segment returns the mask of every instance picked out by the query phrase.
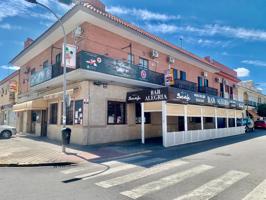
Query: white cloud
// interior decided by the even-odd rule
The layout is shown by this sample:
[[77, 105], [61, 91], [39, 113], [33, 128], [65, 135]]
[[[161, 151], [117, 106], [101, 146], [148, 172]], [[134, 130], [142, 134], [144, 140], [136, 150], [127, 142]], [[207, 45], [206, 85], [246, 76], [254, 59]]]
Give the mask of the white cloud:
[[177, 27], [175, 25], [161, 24], [155, 24], [157, 25], [150, 24], [146, 24], [145, 27], [146, 30], [150, 32], [157, 33], [162, 33], [164, 34], [169, 33], [173, 33], [177, 32]]
[[182, 41], [187, 42], [193, 44], [194, 44], [204, 47], [220, 47], [225, 48], [233, 44], [232, 43], [231, 41], [214, 40], [199, 38], [187, 37], [182, 39], [184, 40]]
[[266, 41], [266, 31], [264, 30], [248, 29], [241, 27], [235, 27], [227, 26], [216, 24], [210, 25], [212, 24], [208, 24], [201, 27], [196, 27], [188, 25], [189, 26], [183, 26], [177, 27], [177, 31], [183, 32], [196, 33], [197, 35], [204, 36], [213, 36], [217, 35], [226, 37], [242, 39], [248, 40], [265, 41]]
[[265, 61], [255, 60], [245, 60], [241, 61], [242, 63], [256, 66], [264, 66], [262, 67], [266, 66], [266, 62]]
[[166, 21], [171, 20], [179, 19], [181, 18], [180, 15], [176, 15], [178, 16], [163, 14], [159, 13], [150, 11], [146, 9], [145, 9], [127, 8], [118, 6], [113, 6], [109, 8], [107, 8], [107, 11], [115, 15], [129, 15], [134, 16], [143, 20], [149, 21], [150, 20]]
[[7, 70], [11, 70], [15, 71], [20, 69], [20, 67], [16, 66], [3, 65], [1, 66], [0, 67], [1, 68]]
[[[48, 12], [43, 14], [37, 14], [31, 9], [36, 5], [27, 2], [24, 0], [6, 0], [4, 1], [0, 1], [0, 21], [8, 17], [12, 17], [19, 16], [27, 17], [31, 16], [34, 17], [48, 20], [52, 20], [53, 16]], [[57, 13], [62, 14], [72, 7], [73, 5], [68, 6], [58, 2], [58, 0], [38, 0], [42, 3], [54, 9]], [[42, 9], [44, 12], [44, 9], [40, 8], [39, 7], [40, 11]]]
[[12, 25], [8, 23], [4, 23], [6, 24], [0, 24], [0, 29], [11, 30], [20, 30], [23, 28], [20, 26]]
[[246, 68], [240, 67], [233, 70], [237, 72], [237, 76], [241, 78], [244, 77], [248, 77], [250, 73], [250, 70]]

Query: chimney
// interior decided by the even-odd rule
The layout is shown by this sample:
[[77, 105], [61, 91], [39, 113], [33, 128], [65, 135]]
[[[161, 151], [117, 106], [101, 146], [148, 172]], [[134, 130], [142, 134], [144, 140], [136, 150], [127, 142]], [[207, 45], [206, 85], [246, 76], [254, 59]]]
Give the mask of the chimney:
[[100, 10], [104, 12], [105, 12], [105, 4], [104, 4], [99, 0], [80, 0], [80, 3], [87, 3]]
[[33, 40], [34, 39], [28, 38], [24, 41], [24, 49], [25, 49], [32, 44]]

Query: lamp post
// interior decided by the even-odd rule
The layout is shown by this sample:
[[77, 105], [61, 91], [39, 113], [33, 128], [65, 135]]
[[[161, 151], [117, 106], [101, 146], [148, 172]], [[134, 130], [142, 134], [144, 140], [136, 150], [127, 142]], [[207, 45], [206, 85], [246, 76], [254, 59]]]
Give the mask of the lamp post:
[[[66, 89], [66, 85], [67, 87], [66, 80], [66, 56], [65, 52], [66, 48], [66, 35], [65, 30], [63, 24], [61, 20], [57, 15], [55, 12], [45, 5], [41, 3], [36, 0], [24, 0], [26, 1], [34, 4], [39, 5], [44, 8], [48, 10], [48, 11], [54, 15], [59, 22], [62, 29], [64, 35], [63, 48], [63, 128], [66, 128], [66, 96], [67, 98]], [[64, 142], [62, 142], [62, 152], [66, 153]]]

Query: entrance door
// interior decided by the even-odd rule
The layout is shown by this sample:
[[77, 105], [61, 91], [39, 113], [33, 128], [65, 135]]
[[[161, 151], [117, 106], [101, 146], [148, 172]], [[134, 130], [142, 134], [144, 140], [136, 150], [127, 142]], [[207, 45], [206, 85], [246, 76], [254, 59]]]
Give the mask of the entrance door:
[[47, 135], [47, 121], [48, 119], [47, 110], [42, 110], [41, 126], [41, 135], [42, 137], [46, 137]]

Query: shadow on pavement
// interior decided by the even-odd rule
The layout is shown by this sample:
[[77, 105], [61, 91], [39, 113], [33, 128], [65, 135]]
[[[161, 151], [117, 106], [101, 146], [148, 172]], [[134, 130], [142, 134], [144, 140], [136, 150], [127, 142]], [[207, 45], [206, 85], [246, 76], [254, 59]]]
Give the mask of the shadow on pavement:
[[[164, 148], [162, 145], [162, 139], [158, 138], [146, 139], [146, 145], [141, 144], [141, 140], [137, 140], [111, 143], [107, 144], [101, 144], [85, 146], [74, 145], [70, 145], [69, 148], [76, 150], [90, 153], [95, 154], [98, 158], [87, 159], [81, 155], [74, 153], [67, 153], [68, 155], [72, 155], [76, 156], [85, 161], [92, 162], [100, 164], [107, 161], [112, 160], [119, 160], [120, 162], [136, 164], [136, 161], [132, 162], [128, 161], [124, 161], [123, 158], [140, 155], [144, 155], [149, 159], [156, 157], [164, 158], [164, 160], [160, 162], [150, 165], [140, 165], [138, 166], [148, 167], [168, 161], [172, 159], [176, 159], [184, 157], [203, 152], [217, 148], [249, 140], [255, 138], [261, 137], [266, 135], [266, 130], [256, 130], [255, 132], [239, 135], [205, 141], [194, 143], [177, 146], [176, 147]], [[50, 143], [57, 145], [61, 145], [59, 142], [53, 141], [46, 138], [32, 136], [27, 134], [25, 137], [33, 140], [45, 142]]]

